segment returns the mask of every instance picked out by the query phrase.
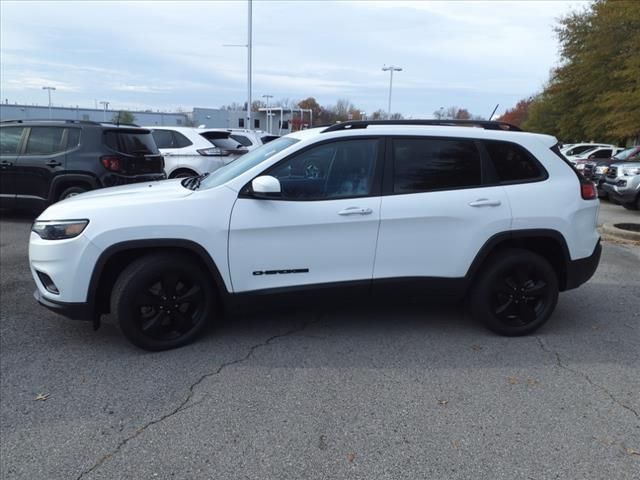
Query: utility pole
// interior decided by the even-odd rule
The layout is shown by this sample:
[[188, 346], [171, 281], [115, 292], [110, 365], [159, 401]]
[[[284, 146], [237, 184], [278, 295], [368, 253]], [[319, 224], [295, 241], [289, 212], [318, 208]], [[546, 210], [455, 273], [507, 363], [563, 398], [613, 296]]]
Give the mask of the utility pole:
[[43, 86], [42, 89], [48, 91], [48, 105], [49, 115], [49, 119], [52, 119], [52, 108], [51, 95], [51, 91], [55, 91], [56, 89], [55, 87], [49, 86]]
[[390, 83], [389, 87], [388, 106], [388, 120], [391, 116], [391, 102], [392, 94], [393, 76], [393, 72], [396, 71], [402, 71], [402, 69], [403, 68], [392, 65], [388, 66], [387, 68], [386, 64], [384, 67], [383, 65], [382, 71], [389, 71], [390, 73]]
[[99, 102], [102, 106], [103, 104], [103, 121], [106, 122], [106, 112], [110, 103], [111, 102], [105, 101], [101, 101]]

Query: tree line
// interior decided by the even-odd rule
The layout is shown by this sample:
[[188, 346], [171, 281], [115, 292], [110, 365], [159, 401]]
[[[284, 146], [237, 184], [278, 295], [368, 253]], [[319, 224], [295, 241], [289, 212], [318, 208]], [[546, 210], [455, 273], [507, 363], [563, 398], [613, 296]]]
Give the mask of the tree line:
[[628, 144], [640, 141], [640, 2], [635, 0], [597, 0], [586, 7], [561, 18], [555, 30], [560, 44], [560, 63], [551, 71], [549, 80], [540, 93], [521, 100], [499, 119], [521, 126], [530, 131], [551, 134], [566, 142], [594, 140]]

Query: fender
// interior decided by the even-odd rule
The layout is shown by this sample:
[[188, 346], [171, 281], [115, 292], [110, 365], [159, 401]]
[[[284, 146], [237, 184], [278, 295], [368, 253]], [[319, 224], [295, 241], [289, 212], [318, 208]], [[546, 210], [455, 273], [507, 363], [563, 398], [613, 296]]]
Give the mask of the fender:
[[131, 240], [118, 243], [111, 245], [101, 253], [94, 267], [89, 284], [87, 299], [90, 309], [94, 313], [94, 323], [95, 325], [97, 315], [96, 304], [99, 283], [103, 273], [104, 268], [108, 261], [116, 254], [125, 251], [141, 249], [158, 248], [180, 248], [188, 250], [199, 257], [209, 273], [212, 275], [221, 301], [226, 305], [228, 298], [230, 294], [227, 289], [223, 279], [216, 264], [204, 247], [197, 243], [190, 240], [182, 239], [162, 238], [160, 239], [149, 239]]
[[81, 173], [73, 174], [63, 173], [58, 175], [57, 175], [52, 179], [48, 195], [48, 201], [53, 202], [57, 199], [53, 198], [57, 189], [60, 184], [68, 182], [70, 183], [79, 182], [88, 183], [92, 189], [96, 189], [100, 187], [97, 177], [87, 174], [79, 174]]

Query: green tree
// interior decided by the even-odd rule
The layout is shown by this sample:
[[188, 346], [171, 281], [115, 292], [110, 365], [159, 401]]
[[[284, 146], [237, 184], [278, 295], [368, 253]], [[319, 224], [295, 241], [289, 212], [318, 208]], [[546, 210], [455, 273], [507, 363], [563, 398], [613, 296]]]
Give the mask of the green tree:
[[114, 123], [119, 124], [133, 124], [135, 121], [135, 117], [131, 112], [125, 111], [118, 111], [118, 112], [114, 114], [111, 121]]

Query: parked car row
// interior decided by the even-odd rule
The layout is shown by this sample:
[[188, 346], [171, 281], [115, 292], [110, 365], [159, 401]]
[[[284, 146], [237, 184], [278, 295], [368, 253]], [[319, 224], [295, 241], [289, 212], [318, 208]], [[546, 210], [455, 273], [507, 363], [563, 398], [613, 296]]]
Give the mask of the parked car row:
[[41, 208], [74, 195], [98, 188], [172, 178], [195, 176], [214, 171], [272, 139], [263, 132], [244, 130], [179, 127], [140, 127], [136, 125], [69, 120], [18, 120], [1, 122], [0, 127], [0, 207]]
[[596, 184], [599, 197], [609, 199], [622, 205], [626, 208], [636, 210], [640, 209], [640, 145], [626, 149], [610, 158], [602, 159], [593, 158], [583, 163], [582, 175]]

